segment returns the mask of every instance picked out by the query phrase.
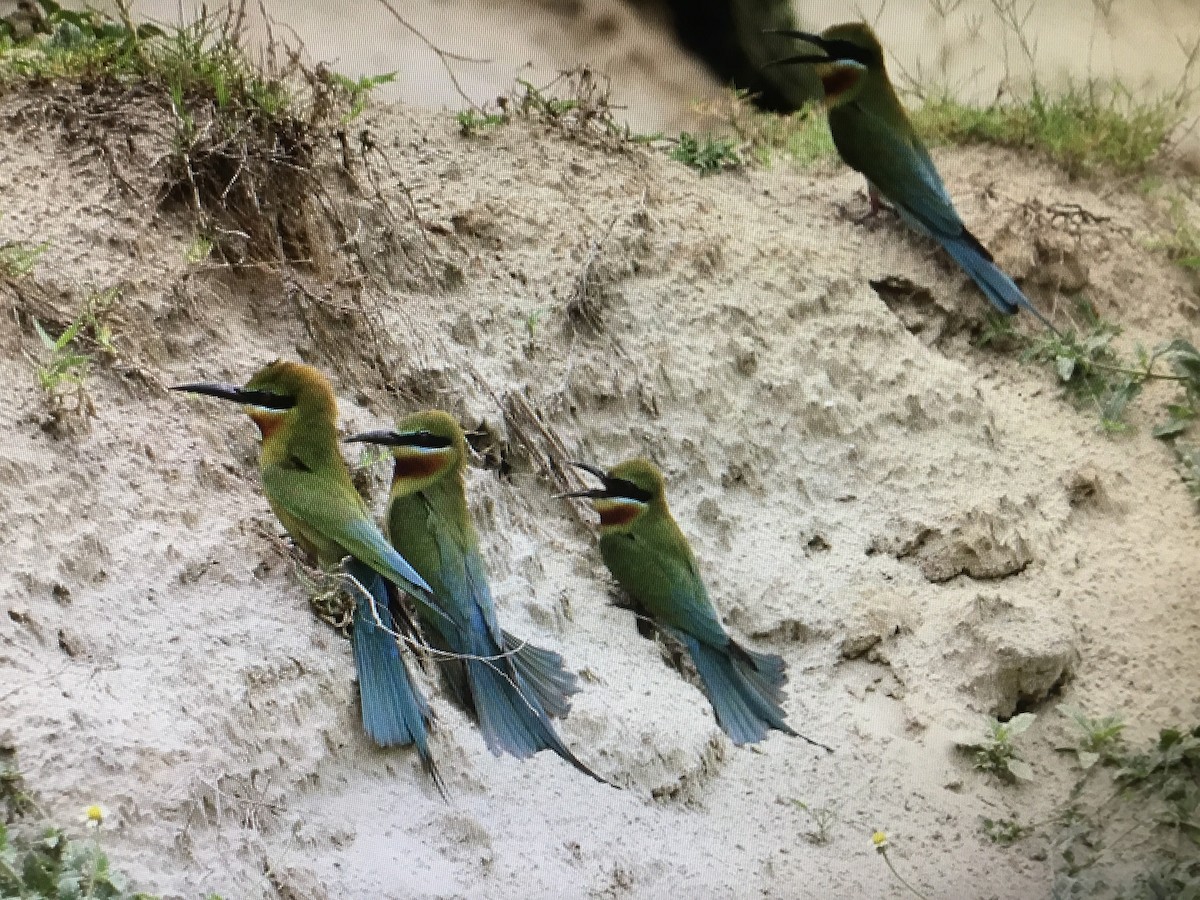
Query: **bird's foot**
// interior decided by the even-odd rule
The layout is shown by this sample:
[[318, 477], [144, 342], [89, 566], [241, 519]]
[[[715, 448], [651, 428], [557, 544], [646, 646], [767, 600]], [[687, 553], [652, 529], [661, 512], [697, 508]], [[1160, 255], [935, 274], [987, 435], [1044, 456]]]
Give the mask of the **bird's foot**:
[[842, 212], [853, 224], [861, 226], [881, 221], [882, 214], [894, 214], [894, 209], [873, 188], [869, 188], [867, 193], [868, 205], [867, 211], [859, 214], [852, 214], [848, 206], [843, 205]]

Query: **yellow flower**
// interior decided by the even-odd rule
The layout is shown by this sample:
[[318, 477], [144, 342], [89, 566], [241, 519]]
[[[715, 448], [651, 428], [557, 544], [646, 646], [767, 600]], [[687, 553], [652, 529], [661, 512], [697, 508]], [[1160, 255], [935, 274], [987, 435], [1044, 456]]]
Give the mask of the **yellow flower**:
[[886, 833], [882, 831], [875, 831], [872, 836], [872, 842], [876, 850], [881, 853], [884, 852], [888, 844], [888, 838]]
[[102, 806], [98, 804], [93, 804], [84, 808], [81, 818], [81, 822], [88, 828], [100, 828], [107, 817], [107, 810]]

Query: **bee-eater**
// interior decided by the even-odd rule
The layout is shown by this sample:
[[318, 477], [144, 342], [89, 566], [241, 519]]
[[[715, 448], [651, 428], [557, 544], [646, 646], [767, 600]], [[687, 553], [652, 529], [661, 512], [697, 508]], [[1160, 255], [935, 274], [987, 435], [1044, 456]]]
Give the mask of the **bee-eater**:
[[732, 639], [722, 625], [709, 598], [691, 548], [671, 514], [665, 496], [664, 478], [656, 466], [643, 458], [621, 463], [608, 472], [587, 463], [573, 464], [599, 478], [603, 487], [560, 495], [589, 499], [600, 516], [600, 551], [606, 565], [619, 584], [663, 632], [680, 643], [688, 651], [715, 712], [718, 723], [736, 745], [760, 742], [772, 728], [830, 750], [825, 746], [800, 735], [787, 725], [781, 705], [786, 681], [785, 662], [779, 655], [754, 652]]
[[438, 615], [428, 582], [386, 541], [354, 486], [338, 445], [336, 400], [327, 378], [310, 366], [278, 360], [259, 370], [244, 386], [208, 383], [181, 384], [172, 389], [241, 403], [261, 432], [260, 472], [265, 494], [274, 513], [297, 544], [326, 568], [345, 560], [345, 571], [371, 598], [355, 587], [356, 601], [352, 638], [364, 730], [375, 743], [384, 747], [414, 743], [425, 767], [443, 794], [444, 786], [433, 763], [428, 744], [429, 708], [412, 682], [395, 635], [405, 615], [397, 599], [389, 597], [388, 581], [416, 598], [420, 609], [431, 607], [430, 616]]
[[772, 32], [801, 40], [820, 50], [821, 54], [805, 53], [776, 61], [773, 65], [811, 64], [822, 83], [831, 136], [843, 161], [868, 179], [872, 210], [878, 209], [878, 195], [887, 199], [907, 224], [937, 240], [1000, 312], [1010, 315], [1023, 307], [1054, 331], [1053, 327], [1003, 270], [996, 266], [990, 253], [963, 223], [928, 152], [914, 128], [889, 79], [880, 42], [870, 27], [861, 21], [832, 26], [819, 35], [789, 30]]
[[395, 429], [354, 435], [346, 440], [388, 446], [395, 460], [385, 531], [392, 544], [428, 582], [450, 619], [430, 616], [418, 609], [425, 636], [447, 654], [442, 662], [446, 680], [462, 705], [475, 714], [487, 746], [497, 755], [503, 751], [524, 759], [543, 749], [550, 749], [588, 775], [604, 781], [574, 756], [554, 730], [548, 715], [564, 716], [570, 708], [569, 696], [577, 691], [576, 676], [565, 670], [559, 654], [525, 643], [500, 629], [477, 537], [466, 502], [464, 476], [468, 453], [465, 435], [453, 416], [433, 409], [403, 418]]

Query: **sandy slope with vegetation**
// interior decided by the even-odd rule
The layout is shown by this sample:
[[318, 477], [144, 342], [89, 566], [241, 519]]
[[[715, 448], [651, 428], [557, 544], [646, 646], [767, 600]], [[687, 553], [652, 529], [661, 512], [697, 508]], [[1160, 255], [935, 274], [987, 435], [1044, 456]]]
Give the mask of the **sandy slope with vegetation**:
[[[721, 100], [723, 85], [674, 41], [668, 14], [654, 2], [617, 0], [447, 0], [390, 4], [417, 32], [403, 26], [380, 0], [264, 0], [262, 7], [280, 35], [295, 34], [317, 59], [334, 62], [338, 70], [354, 77], [396, 72], [396, 80], [379, 88], [379, 97], [428, 108], [462, 108], [464, 103], [433, 47], [467, 58], [451, 65], [459, 85], [472, 102], [484, 104], [509, 91], [516, 77], [544, 84], [563, 71], [585, 64], [611, 79], [614, 101], [637, 130], [673, 132], [696, 125], [696, 111]], [[1033, 77], [1052, 92], [1093, 80], [1117, 80], [1143, 98], [1177, 88], [1200, 30], [1199, 14], [1191, 0], [942, 0], [863, 0], [838, 13], [826, 0], [796, 0], [797, 22], [817, 29], [859, 15], [876, 24], [886, 36], [891, 66], [902, 83], [932, 94], [944, 92], [984, 104], [1013, 93], [1024, 97]], [[202, 0], [136, 0], [131, 5], [136, 15], [166, 23], [189, 22], [203, 5]], [[266, 35], [256, 9], [247, 17], [257, 36]]]
[[[1005, 847], [983, 835], [981, 818], [1044, 822], [1060, 811], [1078, 774], [1075, 733], [1058, 703], [1126, 717], [1128, 744], [1143, 747], [1164, 727], [1198, 723], [1200, 520], [1167, 446], [1149, 435], [1169, 388], [1149, 393], [1128, 414], [1135, 431], [1113, 438], [1099, 433], [1095, 411], [1064, 402], [1049, 371], [977, 344], [986, 304], [956, 271], [887, 217], [860, 225], [861, 181], [837, 165], [754, 167], [705, 178], [658, 152], [532, 117], [464, 135], [451, 116], [399, 106], [370, 109], [345, 136], [316, 135], [312, 171], [264, 189], [262, 233], [287, 265], [210, 220], [208, 251], [170, 159], [178, 122], [147, 95], [57, 82], [0, 97], [0, 241], [47, 245], [30, 273], [0, 276], [6, 327], [0, 331], [0, 751], [15, 760], [45, 814], [67, 823], [90, 801], [109, 807], [103, 846], [140, 888], [169, 898], [566, 897], [904, 897], [870, 838], [886, 829], [889, 861], [928, 897], [1031, 898], [1066, 889], [1059, 827]], [[379, 752], [360, 734], [349, 644], [308, 608], [314, 587], [292, 559], [257, 485], [255, 429], [236, 410], [167, 393], [166, 386], [195, 378], [240, 380], [277, 355], [312, 362], [332, 376], [346, 432], [377, 426], [422, 404], [447, 407], [478, 432], [468, 485], [502, 618], [511, 630], [561, 651], [585, 684], [562, 730], [572, 748], [616, 787], [595, 784], [547, 754], [525, 763], [489, 755], [472, 725], [425, 679], [439, 721], [434, 747], [453, 796], [446, 804], [427, 785], [411, 752]], [[992, 147], [938, 151], [960, 209], [1001, 261], [1064, 326], [1079, 292], [1126, 329], [1122, 347], [1195, 335], [1196, 284], [1153, 246], [1172, 225], [1133, 183], [1071, 181], [1048, 163]], [[666, 471], [673, 505], [730, 628], [790, 663], [789, 719], [836, 749], [830, 756], [778, 735], [754, 749], [730, 746], [701, 695], [613, 601], [587, 510], [558, 500], [568, 457], [610, 463], [637, 453], [652, 456]], [[1098, 816], [1135, 829], [1079, 880], [1085, 897], [1116, 893], [1168, 837], [1137, 821], [1138, 807], [1119, 805]], [[976, 770], [958, 744], [983, 738], [989, 716], [1038, 715], [1017, 745], [1034, 778], [1014, 785]], [[56, 335], [90, 308], [78, 345], [94, 359], [81, 390], [40, 388], [35, 372], [49, 358], [33, 323]], [[379, 509], [385, 473], [376, 465], [365, 483]]]

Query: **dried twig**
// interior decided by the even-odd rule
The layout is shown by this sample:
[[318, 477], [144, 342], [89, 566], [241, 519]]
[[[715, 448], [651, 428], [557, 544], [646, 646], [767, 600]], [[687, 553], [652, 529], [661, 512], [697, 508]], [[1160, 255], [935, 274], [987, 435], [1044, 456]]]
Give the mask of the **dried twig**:
[[598, 333], [601, 329], [600, 311], [594, 302], [589, 299], [589, 287], [593, 268], [600, 255], [603, 245], [611, 235], [622, 214], [618, 213], [612, 217], [602, 235], [593, 239], [581, 265], [571, 297], [566, 306], [566, 314], [573, 327], [576, 322], [581, 322], [589, 327], [593, 332]]
[[450, 61], [474, 63], [486, 63], [490, 60], [474, 58], [445, 51], [437, 46], [419, 30], [405, 19], [388, 0], [377, 0], [396, 20], [403, 27], [416, 37], [429, 49], [436, 55], [443, 66], [455, 90], [476, 112], [483, 114], [484, 109], [470, 97], [462, 87], [450, 65]]

